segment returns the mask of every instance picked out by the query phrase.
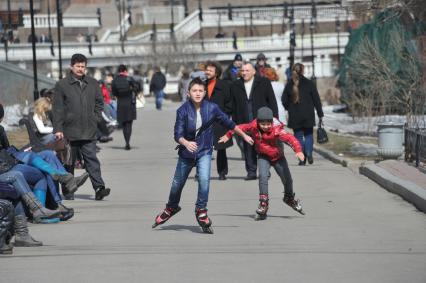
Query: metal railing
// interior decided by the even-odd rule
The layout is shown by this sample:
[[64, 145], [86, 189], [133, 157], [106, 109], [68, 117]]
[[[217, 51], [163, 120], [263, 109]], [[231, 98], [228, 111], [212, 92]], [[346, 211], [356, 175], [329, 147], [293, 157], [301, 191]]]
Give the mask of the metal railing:
[[[100, 27], [99, 19], [98, 15], [89, 16], [85, 15], [84, 16], [80, 15], [68, 15], [63, 17], [62, 21], [64, 27]], [[35, 28], [47, 28], [49, 25], [49, 18], [47, 14], [40, 14], [38, 15], [34, 15], [34, 24]], [[25, 28], [31, 28], [31, 19], [30, 15], [23, 15], [23, 23]], [[50, 26], [56, 26], [57, 22], [57, 18], [56, 14], [50, 14]]]
[[[232, 38], [227, 38], [217, 39], [213, 38], [204, 40], [203, 43], [199, 40], [190, 40], [178, 39], [178, 52], [189, 52], [195, 54], [207, 52], [210, 54], [220, 54], [226, 52], [235, 52]], [[284, 36], [274, 37], [251, 37], [238, 39], [238, 52], [252, 52], [275, 51], [285, 53], [288, 51], [289, 33]], [[314, 36], [315, 44], [315, 50], [322, 55], [331, 55], [337, 53], [337, 33], [331, 33], [329, 34], [317, 34]], [[120, 48], [120, 42], [94, 42], [92, 45], [92, 58], [106, 58], [114, 56], [124, 56]], [[8, 49], [8, 57], [9, 61], [31, 60], [32, 56], [31, 44], [11, 44]], [[152, 42], [135, 42], [127, 41], [124, 46], [126, 55], [145, 56], [153, 54], [152, 46]], [[77, 51], [85, 53], [88, 49], [88, 43], [68, 42], [62, 44], [62, 53], [64, 58], [71, 55]], [[56, 60], [54, 55], [52, 58], [49, 43], [37, 43], [37, 60]], [[341, 52], [344, 52], [344, 47], [348, 41], [349, 33], [340, 33]], [[167, 49], [173, 44], [170, 42], [162, 42], [157, 51], [163, 49]], [[2, 47], [0, 50], [0, 62], [5, 60], [5, 51]], [[304, 40], [304, 46], [310, 46], [307, 37]], [[301, 38], [296, 40], [297, 46], [301, 46]], [[300, 49], [296, 49], [296, 55], [298, 55]], [[55, 45], [55, 54], [58, 54], [57, 49]]]
[[405, 161], [410, 162], [414, 161], [417, 167], [419, 167], [420, 162], [426, 163], [426, 128], [420, 129], [405, 128]]

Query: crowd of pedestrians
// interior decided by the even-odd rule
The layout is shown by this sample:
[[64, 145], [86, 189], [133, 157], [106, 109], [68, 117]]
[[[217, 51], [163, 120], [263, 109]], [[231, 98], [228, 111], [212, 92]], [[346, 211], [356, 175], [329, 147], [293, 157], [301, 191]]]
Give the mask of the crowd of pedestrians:
[[[180, 210], [179, 206], [182, 190], [193, 167], [197, 169], [198, 193], [195, 209], [196, 220], [205, 232], [213, 233], [207, 212], [212, 154], [216, 150], [216, 164], [219, 180], [224, 181], [229, 173], [227, 149], [233, 145], [234, 132], [240, 137], [237, 141], [245, 161], [246, 181], [259, 180], [259, 206], [256, 212], [258, 221], [266, 218], [269, 205], [268, 181], [270, 176], [270, 167], [274, 168], [283, 183], [284, 191], [283, 202], [304, 215], [300, 201], [295, 198], [292, 178], [283, 149], [283, 143], [288, 144], [296, 154], [300, 165], [312, 164], [313, 130], [315, 123], [315, 109], [320, 120], [324, 116], [316, 85], [305, 77], [303, 64], [295, 64], [286, 85], [279, 82], [277, 72], [268, 65], [266, 56], [260, 53], [255, 64], [244, 60], [240, 54], [236, 54], [233, 61], [223, 73], [219, 62], [207, 61], [191, 72], [187, 69], [183, 70], [179, 86], [179, 96], [183, 102], [177, 111], [174, 134], [179, 156], [166, 207], [155, 219], [154, 227], [165, 222]], [[98, 81], [86, 74], [87, 58], [81, 54], [74, 54], [71, 59], [70, 70], [65, 78], [57, 82], [54, 89], [42, 91], [42, 97], [37, 100], [28, 118], [40, 144], [31, 144], [19, 149], [10, 144], [4, 128], [0, 126], [0, 253], [11, 253], [14, 246], [38, 246], [43, 244], [29, 234], [27, 219], [35, 223], [48, 223], [68, 220], [74, 216], [74, 210], [63, 205], [60, 186], [65, 199], [73, 199], [76, 191], [89, 178], [93, 187], [95, 200], [102, 200], [112, 192], [103, 181], [100, 163], [97, 157], [98, 148], [97, 143], [111, 140], [109, 135], [116, 126], [122, 127], [125, 144], [124, 149], [131, 150], [132, 123], [136, 118], [136, 101], [142, 89], [141, 78], [129, 76], [126, 65], [119, 65], [116, 74], [107, 74], [103, 80]], [[149, 89], [154, 93], [156, 109], [161, 111], [167, 77], [155, 66]], [[74, 178], [74, 167], [80, 163], [87, 172]], [[285, 130], [285, 121], [294, 132], [294, 136]], [[4, 115], [3, 108], [0, 104], [0, 120]]]

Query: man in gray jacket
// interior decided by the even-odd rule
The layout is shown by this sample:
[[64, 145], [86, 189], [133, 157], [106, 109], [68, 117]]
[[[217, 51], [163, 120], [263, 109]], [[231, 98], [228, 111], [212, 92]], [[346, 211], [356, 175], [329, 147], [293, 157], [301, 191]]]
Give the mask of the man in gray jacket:
[[66, 77], [58, 82], [55, 87], [55, 93], [53, 101], [53, 120], [54, 132], [57, 139], [67, 138], [71, 144], [73, 155], [73, 165], [75, 161], [77, 150], [81, 153], [85, 162], [86, 169], [89, 174], [95, 193], [95, 200], [101, 200], [110, 194], [110, 188], [105, 188], [105, 184], [101, 176], [100, 164], [96, 154], [96, 138], [97, 122], [102, 119], [103, 101], [102, 93], [96, 80], [86, 75], [87, 58], [81, 54], [74, 54], [71, 59], [70, 72]]

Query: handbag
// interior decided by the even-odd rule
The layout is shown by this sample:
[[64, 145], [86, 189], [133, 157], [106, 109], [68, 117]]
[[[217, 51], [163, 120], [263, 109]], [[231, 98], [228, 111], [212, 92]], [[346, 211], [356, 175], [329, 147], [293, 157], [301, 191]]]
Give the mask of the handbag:
[[324, 128], [323, 127], [323, 123], [321, 119], [318, 125], [317, 132], [317, 141], [319, 144], [323, 144], [328, 142], [328, 136]]

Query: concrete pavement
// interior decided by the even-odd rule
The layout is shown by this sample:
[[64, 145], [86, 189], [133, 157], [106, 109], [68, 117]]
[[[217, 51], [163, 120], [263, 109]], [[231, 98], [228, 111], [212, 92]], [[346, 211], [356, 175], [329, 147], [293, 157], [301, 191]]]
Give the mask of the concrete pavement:
[[399, 197], [388, 192], [368, 179], [316, 155], [314, 165], [299, 167], [294, 155], [286, 148], [296, 194], [301, 200], [307, 215], [300, 215], [282, 203], [282, 187], [274, 171], [270, 183], [270, 208], [268, 220], [258, 222], [253, 219], [258, 200], [257, 182], [242, 180], [245, 175], [244, 164], [239, 158], [239, 150], [234, 146], [230, 151], [230, 173], [227, 181], [217, 181], [215, 161], [213, 161], [209, 208], [209, 214], [213, 221], [214, 235], [201, 234], [193, 213], [197, 184], [190, 178], [182, 196], [182, 211], [167, 223], [153, 230], [151, 226], [155, 215], [164, 208], [177, 159], [172, 133], [176, 104], [167, 103], [162, 111], [155, 111], [152, 100], [148, 100], [146, 108], [138, 112], [138, 120], [134, 125], [133, 150], [124, 152], [122, 132], [114, 132], [114, 142], [101, 145], [102, 172], [107, 183], [112, 189], [111, 196], [101, 202], [93, 202], [93, 191], [88, 183], [79, 190], [75, 201], [66, 201], [67, 205], [75, 208], [76, 216], [66, 223], [46, 225], [31, 225], [30, 230], [35, 238], [44, 242], [45, 246], [36, 248], [15, 248], [14, 256], [0, 256], [0, 282], [267, 282], [426, 282], [426, 216]]

